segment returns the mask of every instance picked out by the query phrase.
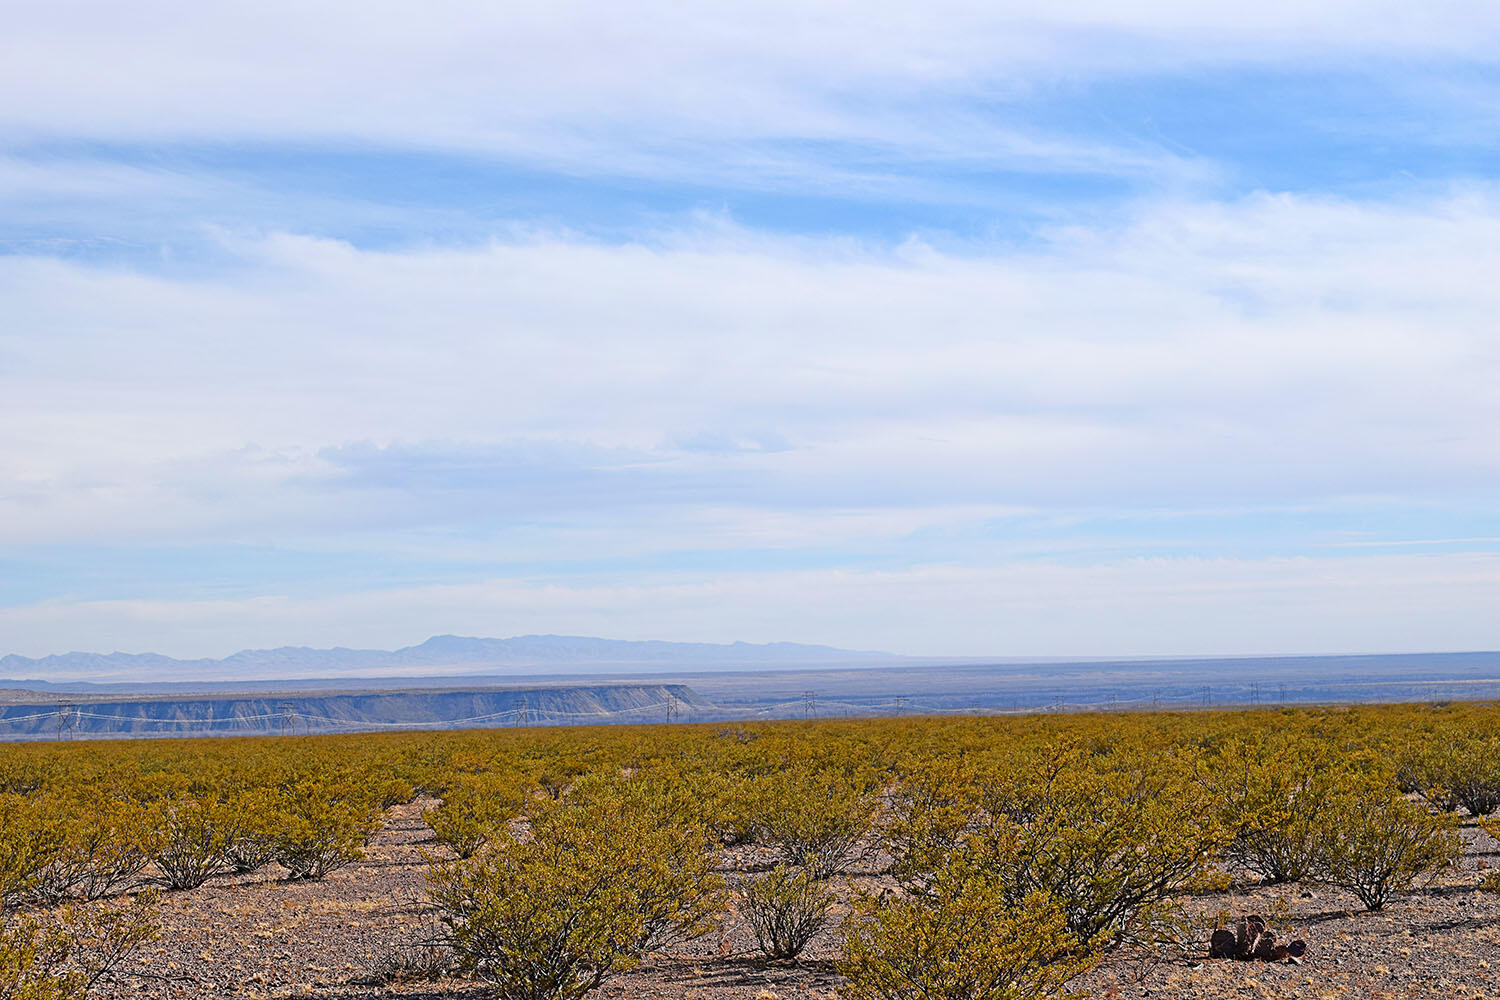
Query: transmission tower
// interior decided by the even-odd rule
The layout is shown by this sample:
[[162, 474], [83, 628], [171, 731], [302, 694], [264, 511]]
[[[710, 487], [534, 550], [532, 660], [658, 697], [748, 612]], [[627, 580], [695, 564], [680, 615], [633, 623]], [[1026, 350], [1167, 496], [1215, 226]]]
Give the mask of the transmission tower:
[[65, 731], [68, 739], [72, 739], [74, 735], [74, 726], [78, 718], [79, 706], [72, 703], [59, 702], [57, 708], [57, 739], [62, 739]]
[[817, 709], [816, 703], [817, 699], [817, 695], [816, 691], [805, 691], [802, 696], [804, 715], [805, 720], [815, 717]]
[[295, 715], [296, 703], [289, 701], [282, 701], [277, 705], [277, 710], [280, 715], [279, 724], [282, 734], [287, 735], [295, 733], [296, 720]]
[[908, 704], [908, 698], [905, 696], [897, 696], [895, 699], [896, 714], [899, 716], [904, 714]]
[[670, 724], [676, 721], [679, 711], [679, 705], [678, 700], [675, 694], [669, 693], [665, 708], [666, 716], [666, 722]]
[[516, 716], [516, 723], [517, 727], [528, 727], [531, 721], [528, 699], [524, 694], [520, 696]]

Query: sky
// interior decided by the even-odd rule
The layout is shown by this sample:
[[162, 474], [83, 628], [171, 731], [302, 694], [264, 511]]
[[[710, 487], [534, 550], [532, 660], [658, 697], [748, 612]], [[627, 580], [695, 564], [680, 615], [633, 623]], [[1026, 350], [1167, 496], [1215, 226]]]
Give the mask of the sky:
[[1138, 656], [1499, 649], [1500, 636], [1500, 6], [1481, 2], [999, 2], [511, 3], [308, 0], [228, 4], [57, 0], [9, 7], [0, 39], [0, 654], [127, 650], [203, 657], [274, 645], [401, 647], [437, 633], [812, 642], [921, 655]]

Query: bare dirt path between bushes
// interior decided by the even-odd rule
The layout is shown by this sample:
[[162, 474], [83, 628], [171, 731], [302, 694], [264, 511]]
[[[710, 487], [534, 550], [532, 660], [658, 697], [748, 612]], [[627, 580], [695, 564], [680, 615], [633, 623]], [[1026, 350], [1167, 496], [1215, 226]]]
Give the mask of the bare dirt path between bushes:
[[[383, 956], [416, 945], [438, 929], [422, 905], [426, 866], [421, 850], [435, 847], [421, 813], [431, 800], [390, 809], [364, 860], [319, 882], [287, 882], [274, 864], [250, 876], [216, 879], [196, 890], [163, 895], [161, 938], [92, 994], [100, 1000], [313, 997], [337, 1000], [386, 996], [422, 1000], [487, 997], [490, 992], [475, 982], [454, 979], [380, 986], [359, 984]], [[1349, 1000], [1443, 997], [1449, 1000], [1500, 1000], [1500, 896], [1477, 892], [1481, 869], [1500, 865], [1500, 844], [1470, 825], [1465, 828], [1466, 854], [1460, 866], [1377, 913], [1360, 912], [1353, 897], [1324, 887], [1257, 888], [1188, 901], [1188, 910], [1210, 921], [1216, 912], [1284, 914], [1282, 929], [1307, 940], [1309, 951], [1302, 965], [1247, 963], [1206, 959], [1206, 930], [1195, 957], [1144, 967], [1121, 961], [1096, 970], [1074, 985], [1083, 996], [1121, 1000], [1254, 1000], [1262, 997]], [[835, 942], [828, 932], [815, 941], [797, 967], [762, 962], [746, 924], [732, 913], [721, 931], [649, 958], [642, 967], [606, 984], [599, 997], [678, 1000], [828, 1000], [836, 991]], [[725, 852], [724, 871], [731, 882], [770, 863], [768, 852], [747, 846]], [[842, 882], [843, 889], [881, 887], [876, 863], [868, 863]]]

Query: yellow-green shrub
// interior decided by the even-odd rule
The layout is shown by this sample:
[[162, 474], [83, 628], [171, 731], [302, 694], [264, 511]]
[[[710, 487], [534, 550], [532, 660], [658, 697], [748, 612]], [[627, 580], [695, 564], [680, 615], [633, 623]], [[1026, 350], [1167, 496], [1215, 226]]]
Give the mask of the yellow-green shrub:
[[423, 812], [423, 818], [431, 826], [438, 841], [445, 844], [461, 858], [469, 858], [520, 813], [534, 786], [524, 783], [520, 776], [510, 773], [485, 772], [477, 774], [461, 774], [449, 785], [440, 804]]
[[1335, 790], [1350, 777], [1348, 763], [1337, 759], [1316, 741], [1288, 740], [1275, 743], [1237, 741], [1217, 753], [1208, 764], [1212, 785], [1231, 837], [1224, 851], [1226, 860], [1254, 874], [1266, 884], [1294, 883], [1307, 877], [1317, 865], [1326, 840], [1327, 806]]
[[66, 838], [66, 824], [57, 817], [48, 817], [33, 797], [13, 794], [0, 794], [0, 907], [17, 905], [36, 898], [45, 873], [61, 850]]
[[66, 963], [72, 949], [73, 938], [66, 928], [55, 925], [44, 925], [32, 918], [9, 914], [0, 918], [0, 998], [7, 1000], [71, 1000], [83, 994], [84, 976], [80, 970], [68, 968]]
[[275, 860], [288, 870], [288, 878], [320, 879], [361, 859], [370, 836], [379, 824], [378, 806], [357, 789], [338, 782], [303, 779], [286, 788], [279, 816], [274, 851]]
[[859, 857], [863, 840], [870, 829], [876, 805], [873, 777], [867, 774], [850, 774], [838, 769], [818, 769], [809, 765], [794, 765], [754, 778], [753, 823], [756, 841], [775, 845], [788, 863], [810, 870], [818, 879], [843, 871]]
[[82, 1000], [103, 976], [116, 969], [143, 945], [158, 936], [155, 891], [139, 894], [126, 905], [114, 907], [63, 907], [48, 912], [26, 915], [13, 912], [0, 913], [0, 998], [7, 1000]]
[[1208, 790], [1200, 784], [1190, 762], [1176, 756], [1133, 751], [1104, 756], [1083, 745], [1038, 749], [1036, 760], [980, 777], [980, 788], [951, 796], [923, 795], [906, 800], [906, 813], [894, 826], [905, 852], [891, 869], [908, 891], [920, 896], [930, 893], [937, 873], [961, 862], [987, 872], [1012, 906], [1039, 895], [1051, 899], [1065, 916], [1067, 928], [1082, 949], [1106, 948], [1127, 939], [1150, 939], [1167, 932], [1172, 900], [1212, 882], [1211, 863], [1226, 838]]
[[195, 797], [186, 796], [163, 801], [161, 837], [154, 860], [159, 873], [159, 883], [168, 890], [183, 890], [196, 888], [212, 877], [229, 870], [228, 852], [244, 832], [249, 818], [236, 802], [224, 800], [215, 795], [206, 793]]
[[1426, 808], [1407, 800], [1390, 783], [1374, 777], [1350, 782], [1329, 804], [1325, 829], [1327, 838], [1316, 872], [1317, 880], [1351, 891], [1369, 910], [1380, 910], [1392, 896], [1409, 890], [1420, 878], [1432, 876], [1453, 864], [1463, 849], [1451, 815], [1435, 815]]
[[796, 959], [826, 924], [834, 899], [825, 882], [807, 870], [779, 864], [771, 871], [747, 881], [742, 890], [740, 911], [750, 925], [760, 951], [773, 960]]
[[845, 924], [839, 970], [848, 980], [839, 993], [848, 1000], [1036, 1000], [1060, 995], [1067, 983], [1088, 968], [1092, 960], [1078, 956], [1080, 942], [1067, 930], [1067, 916], [1055, 901], [1040, 893], [1015, 901], [993, 868], [957, 857], [932, 873], [924, 894], [918, 897], [899, 895], [861, 898], [853, 918]]
[[242, 820], [225, 853], [226, 867], [232, 872], [243, 874], [256, 871], [275, 859], [279, 837], [282, 833], [281, 796], [278, 789], [248, 787], [237, 790], [230, 798], [240, 811]]
[[672, 939], [697, 936], [707, 931], [723, 905], [723, 883], [714, 872], [706, 833], [700, 826], [670, 824], [625, 797], [598, 796], [584, 804], [559, 803], [541, 809], [533, 819], [531, 835], [523, 840], [508, 832], [470, 859], [435, 865], [429, 877], [432, 897], [452, 931], [453, 945], [464, 966], [493, 985], [503, 1000], [574, 1000], [590, 992], [614, 974], [634, 966], [642, 954]]
[[1438, 719], [1429, 729], [1406, 741], [1399, 752], [1397, 778], [1406, 788], [1421, 795], [1439, 809], [1453, 811], [1461, 807], [1475, 817], [1488, 816], [1500, 808], [1500, 734], [1492, 720], [1481, 726], [1464, 720]]

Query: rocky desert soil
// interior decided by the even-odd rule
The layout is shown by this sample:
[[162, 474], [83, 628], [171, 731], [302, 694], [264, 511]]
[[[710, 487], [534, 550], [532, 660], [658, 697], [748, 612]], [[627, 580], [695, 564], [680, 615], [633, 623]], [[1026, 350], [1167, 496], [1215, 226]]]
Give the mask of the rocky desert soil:
[[[1500, 863], [1500, 844], [1470, 824], [1463, 830], [1468, 850], [1460, 866], [1375, 913], [1363, 912], [1351, 895], [1321, 887], [1252, 887], [1183, 902], [1199, 927], [1187, 955], [1148, 962], [1123, 955], [1074, 984], [1081, 996], [1122, 1000], [1224, 1000], [1246, 998], [1389, 1000], [1411, 997], [1500, 998], [1500, 896], [1476, 890], [1484, 870]], [[162, 905], [163, 936], [96, 991], [100, 1000], [317, 997], [338, 1000], [371, 997], [446, 1000], [489, 996], [482, 984], [460, 979], [373, 983], [390, 956], [418, 957], [440, 929], [422, 904], [426, 866], [421, 851], [435, 848], [421, 814], [431, 801], [392, 808], [366, 859], [319, 882], [284, 881], [275, 865], [246, 877], [217, 879], [195, 891], [166, 895]], [[720, 932], [660, 954], [602, 988], [601, 997], [679, 1000], [828, 1000], [838, 986], [832, 935], [824, 934], [795, 967], [763, 961], [744, 922], [731, 915]], [[1208, 932], [1220, 912], [1266, 915], [1281, 935], [1306, 939], [1308, 950], [1300, 965], [1208, 959]], [[770, 863], [764, 852], [748, 846], [724, 852], [724, 873], [731, 882]], [[880, 858], [872, 857], [843, 882], [842, 889], [879, 887]]]

